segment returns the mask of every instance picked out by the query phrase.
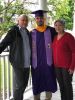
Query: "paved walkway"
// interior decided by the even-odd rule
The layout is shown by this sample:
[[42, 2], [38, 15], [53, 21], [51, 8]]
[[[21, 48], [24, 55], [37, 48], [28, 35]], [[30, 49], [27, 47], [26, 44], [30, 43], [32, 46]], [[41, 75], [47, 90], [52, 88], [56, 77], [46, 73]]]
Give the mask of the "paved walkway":
[[[24, 100], [33, 100], [33, 98], [32, 89], [29, 90], [31, 91], [26, 92], [24, 96]], [[59, 87], [57, 92], [52, 94], [52, 100], [62, 100], [60, 98], [60, 94]], [[73, 100], [75, 100], [75, 74], [74, 72], [73, 81], [73, 93], [74, 97]], [[41, 96], [41, 100], [46, 100], [44, 99], [45, 97], [45, 93], [42, 93]]]

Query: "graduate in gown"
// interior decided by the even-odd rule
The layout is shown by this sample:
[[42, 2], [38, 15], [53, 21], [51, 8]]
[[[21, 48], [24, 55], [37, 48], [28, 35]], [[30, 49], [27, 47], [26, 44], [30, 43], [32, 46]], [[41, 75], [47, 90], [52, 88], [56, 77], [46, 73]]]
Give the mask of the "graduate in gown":
[[40, 100], [40, 96], [41, 92], [46, 92], [46, 99], [44, 100], [51, 100], [52, 94], [52, 93], [56, 92], [57, 88], [56, 79], [54, 68], [53, 60], [52, 55], [52, 45], [51, 47], [53, 39], [56, 34], [56, 33], [53, 27], [52, 27], [45, 25], [45, 21], [44, 14], [45, 13], [47, 12], [42, 10], [38, 10], [33, 12], [31, 13], [34, 14], [35, 14], [35, 19], [37, 26], [36, 28], [31, 31], [31, 37], [32, 41], [31, 39], [32, 43], [31, 41], [32, 45], [31, 47], [32, 49], [32, 59], [31, 63], [32, 79], [32, 84], [33, 88], [34, 100]]

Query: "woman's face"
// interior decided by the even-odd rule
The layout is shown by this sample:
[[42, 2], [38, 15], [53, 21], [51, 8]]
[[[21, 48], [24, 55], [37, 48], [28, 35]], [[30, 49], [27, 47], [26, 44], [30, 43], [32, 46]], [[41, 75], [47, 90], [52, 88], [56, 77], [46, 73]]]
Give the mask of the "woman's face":
[[54, 25], [55, 29], [57, 33], [63, 33], [64, 29], [64, 25], [63, 24], [59, 22], [55, 22]]

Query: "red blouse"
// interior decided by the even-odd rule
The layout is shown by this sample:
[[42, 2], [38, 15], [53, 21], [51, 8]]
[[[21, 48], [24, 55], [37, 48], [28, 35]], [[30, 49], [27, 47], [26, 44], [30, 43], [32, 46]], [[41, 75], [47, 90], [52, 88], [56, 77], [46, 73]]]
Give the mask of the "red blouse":
[[52, 44], [53, 48], [53, 53], [54, 63], [56, 66], [57, 68], [57, 66], [63, 68], [61, 67], [74, 70], [75, 66], [75, 40], [73, 36], [71, 34], [67, 33], [65, 34], [58, 40], [57, 39], [57, 35], [55, 38], [53, 42], [53, 46]]

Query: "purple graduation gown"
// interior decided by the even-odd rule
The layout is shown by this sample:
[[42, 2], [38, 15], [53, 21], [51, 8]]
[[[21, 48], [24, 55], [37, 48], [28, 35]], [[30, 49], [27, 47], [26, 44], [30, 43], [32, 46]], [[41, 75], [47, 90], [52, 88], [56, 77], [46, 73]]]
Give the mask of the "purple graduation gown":
[[[46, 54], [45, 42], [44, 33], [43, 32], [39, 32], [37, 31], [36, 37], [36, 41], [37, 55], [37, 66], [35, 69], [32, 64], [31, 66], [32, 78], [33, 93], [35, 95], [36, 95], [44, 91], [50, 92], [48, 91], [50, 91], [54, 93], [54, 91], [55, 93], [57, 89], [56, 78], [54, 70], [54, 66], [53, 65], [49, 66], [47, 63]], [[31, 34], [33, 34], [32, 32]]]

